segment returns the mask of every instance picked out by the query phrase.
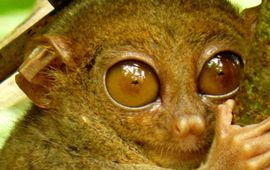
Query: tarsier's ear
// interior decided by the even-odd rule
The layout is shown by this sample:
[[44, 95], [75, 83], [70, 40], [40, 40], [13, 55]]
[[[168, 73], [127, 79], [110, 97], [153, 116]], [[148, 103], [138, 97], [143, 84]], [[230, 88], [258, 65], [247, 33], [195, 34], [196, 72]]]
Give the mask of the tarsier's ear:
[[69, 68], [70, 69], [75, 68], [78, 63], [76, 63], [76, 49], [74, 49], [75, 45], [71, 41], [64, 37], [57, 36], [53, 36], [45, 35], [35, 39], [32, 44], [35, 44], [35, 46], [27, 56], [25, 61], [19, 69], [19, 73], [16, 77], [16, 81], [18, 85], [32, 101], [36, 105], [42, 108], [51, 108], [52, 102], [47, 95], [49, 87], [52, 85], [51, 82], [52, 78], [47, 72], [50, 68], [61, 67], [60, 70], [64, 66], [65, 69]]
[[242, 11], [241, 13], [245, 23], [246, 28], [250, 30], [252, 32], [256, 31], [255, 30], [256, 24], [257, 26], [257, 21], [258, 21], [261, 8], [261, 5], [256, 6], [251, 8], [248, 8]]

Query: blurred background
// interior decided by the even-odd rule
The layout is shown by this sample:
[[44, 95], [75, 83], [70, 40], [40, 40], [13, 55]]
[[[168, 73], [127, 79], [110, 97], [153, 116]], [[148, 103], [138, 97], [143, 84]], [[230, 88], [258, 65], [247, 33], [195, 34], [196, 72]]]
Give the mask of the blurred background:
[[[17, 26], [27, 18], [31, 13], [31, 11], [35, 3], [35, 0], [0, 0], [0, 41], [6, 36]], [[18, 119], [22, 117], [25, 112], [30, 106], [30, 102], [27, 98], [22, 98], [22, 100], [16, 100], [15, 98], [11, 105], [9, 100], [5, 102], [10, 104], [2, 104], [0, 100], [0, 147], [1, 148], [5, 140], [9, 134], [15, 123]], [[261, 3], [261, 0], [229, 0], [239, 8], [239, 11], [242, 11], [243, 9], [255, 6]], [[4, 93], [0, 93], [0, 99], [5, 101], [6, 96]], [[12, 83], [6, 81], [4, 87], [12, 86]], [[3, 91], [7, 91], [7, 89], [0, 89]], [[7, 92], [7, 95], [12, 93]], [[18, 92], [14, 92], [15, 95]], [[15, 89], [14, 91], [19, 91]]]
[[9, 32], [20, 23], [28, 16], [30, 15], [32, 7], [34, 3], [34, 0], [0, 0], [0, 39], [1, 39]]
[[[17, 26], [27, 18], [31, 13], [32, 8], [35, 0], [0, 0], [0, 40], [1, 40]], [[6, 105], [5, 106], [1, 105], [0, 110], [0, 149], [2, 146], [4, 141], [8, 135], [13, 126], [15, 122], [19, 117], [23, 116], [24, 112], [30, 105], [29, 101], [27, 100], [15, 100], [14, 104]], [[2, 93], [0, 93], [0, 98], [1, 98], [8, 97]], [[10, 91], [7, 89], [1, 89], [4, 91]], [[9, 86], [8, 82], [5, 86]], [[10, 86], [12, 86], [11, 83]]]

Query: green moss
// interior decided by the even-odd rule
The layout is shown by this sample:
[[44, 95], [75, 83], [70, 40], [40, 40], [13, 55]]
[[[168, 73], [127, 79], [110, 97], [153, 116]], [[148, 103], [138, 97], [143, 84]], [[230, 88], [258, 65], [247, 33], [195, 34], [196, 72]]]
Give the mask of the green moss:
[[265, 119], [270, 116], [270, 68], [270, 7], [270, 2], [265, 2], [269, 4], [264, 5], [259, 19], [257, 28], [256, 33], [256, 43], [254, 43], [254, 47], [252, 53], [248, 59], [245, 67], [246, 79], [242, 86], [240, 95], [237, 99], [237, 106], [235, 109], [236, 114], [235, 119], [236, 122], [243, 125], [248, 124], [259, 122]]

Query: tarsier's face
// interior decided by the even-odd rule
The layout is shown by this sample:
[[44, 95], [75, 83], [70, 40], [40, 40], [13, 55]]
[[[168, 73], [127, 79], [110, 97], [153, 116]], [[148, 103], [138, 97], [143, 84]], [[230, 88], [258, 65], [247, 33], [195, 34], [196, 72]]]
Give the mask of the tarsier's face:
[[[190, 10], [189, 4], [180, 4], [185, 6], [180, 9], [178, 2], [159, 4], [150, 2], [144, 4], [145, 10], [136, 10], [136, 4], [122, 4], [118, 8], [112, 5], [105, 14], [92, 13], [87, 10], [81, 11], [82, 15], [78, 18], [79, 26], [71, 23], [65, 36], [76, 41], [84, 52], [85, 60], [92, 59], [80, 72], [80, 76], [74, 80], [70, 77], [69, 83], [58, 85], [55, 91], [75, 88], [88, 90], [82, 94], [73, 92], [67, 95], [78, 96], [77, 102], [87, 105], [90, 112], [83, 115], [94, 114], [101, 115], [123, 140], [130, 140], [138, 144], [147, 151], [149, 155], [157, 153], [172, 153], [177, 155], [181, 152], [204, 152], [210, 145], [213, 137], [214, 117], [216, 106], [225, 100], [236, 96], [242, 77], [245, 57], [247, 53], [246, 33], [242, 31], [242, 20], [225, 7], [221, 10], [222, 4], [208, 10], [207, 3]], [[59, 107], [67, 107], [68, 99], [62, 98]], [[63, 82], [56, 78], [56, 82]], [[87, 17], [90, 22], [85, 22]]]
[[[226, 99], [234, 97], [238, 90], [242, 76], [243, 70], [243, 61], [241, 57], [232, 51], [216, 49], [210, 45], [209, 55], [205, 53], [200, 54], [191, 52], [194, 50], [184, 49], [179, 45], [170, 53], [166, 48], [166, 52], [148, 51], [146, 52], [139, 47], [140, 50], [133, 46], [125, 46], [117, 48], [103, 49], [101, 53], [96, 57], [95, 63], [89, 76], [101, 86], [95, 87], [98, 92], [95, 93], [94, 101], [101, 99], [97, 112], [105, 113], [112, 126], [123, 136], [147, 147], [155, 147], [168, 149], [172, 147], [174, 151], [196, 151], [210, 144], [213, 131], [213, 114], [216, 104], [219, 104]], [[168, 54], [172, 56], [164, 56]]]

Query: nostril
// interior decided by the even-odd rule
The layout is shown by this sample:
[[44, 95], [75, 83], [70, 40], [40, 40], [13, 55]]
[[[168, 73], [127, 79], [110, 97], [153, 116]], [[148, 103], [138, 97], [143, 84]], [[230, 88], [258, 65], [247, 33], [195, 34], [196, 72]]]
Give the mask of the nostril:
[[198, 136], [202, 134], [205, 130], [205, 122], [203, 118], [203, 117], [195, 115], [191, 115], [187, 117], [185, 116], [184, 116], [175, 120], [173, 129], [175, 134], [182, 137], [187, 136], [190, 134], [192, 134]]
[[194, 133], [196, 135], [201, 135], [205, 130], [205, 122], [203, 118], [203, 117], [196, 115], [192, 115], [194, 116], [190, 116], [189, 122], [191, 127], [192, 133]]
[[181, 119], [177, 119], [174, 124], [174, 129], [179, 136], [184, 136], [188, 135], [189, 131], [188, 119], [185, 117], [181, 117]]

